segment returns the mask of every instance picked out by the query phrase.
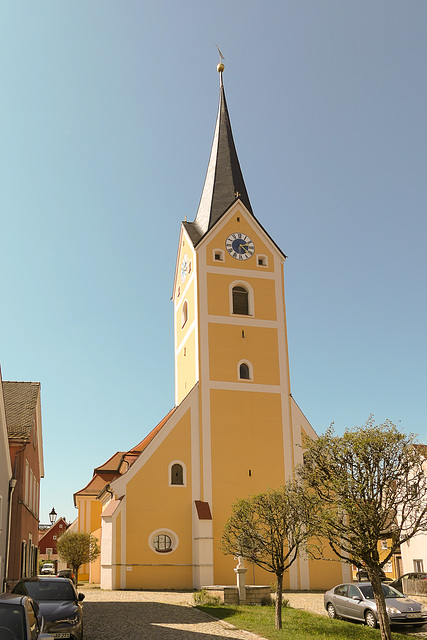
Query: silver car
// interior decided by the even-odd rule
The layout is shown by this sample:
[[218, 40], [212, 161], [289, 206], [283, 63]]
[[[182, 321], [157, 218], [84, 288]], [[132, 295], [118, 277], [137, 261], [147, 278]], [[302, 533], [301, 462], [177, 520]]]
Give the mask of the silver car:
[[[377, 617], [377, 609], [371, 583], [367, 582], [358, 582], [360, 583], [341, 584], [328, 591], [324, 595], [324, 606], [330, 618], [342, 618], [366, 622], [367, 626], [374, 628], [378, 626]], [[401, 593], [383, 582], [382, 587], [386, 602], [387, 611], [391, 624], [401, 624], [419, 627], [427, 623], [427, 607]]]

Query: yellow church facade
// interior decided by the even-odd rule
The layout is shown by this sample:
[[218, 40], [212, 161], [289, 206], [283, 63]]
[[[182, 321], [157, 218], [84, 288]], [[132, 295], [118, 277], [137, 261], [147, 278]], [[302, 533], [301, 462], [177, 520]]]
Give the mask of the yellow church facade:
[[[281, 485], [293, 475], [296, 464], [302, 462], [302, 435], [317, 436], [291, 395], [285, 305], [284, 264], [286, 257], [253, 214], [235, 149], [220, 69], [220, 102], [213, 143], [203, 192], [195, 220], [181, 225], [173, 291], [175, 351], [175, 407], [143, 442], [128, 469], [108, 485], [97, 499], [102, 503], [101, 524], [101, 587], [111, 589], [187, 589], [235, 583], [234, 559], [219, 550], [223, 527], [235, 500]], [[350, 578], [350, 566], [339, 562], [315, 561], [300, 558], [290, 569], [284, 580], [284, 588], [303, 589], [323, 589]], [[247, 576], [247, 583], [266, 584], [272, 582], [272, 575], [251, 564]]]

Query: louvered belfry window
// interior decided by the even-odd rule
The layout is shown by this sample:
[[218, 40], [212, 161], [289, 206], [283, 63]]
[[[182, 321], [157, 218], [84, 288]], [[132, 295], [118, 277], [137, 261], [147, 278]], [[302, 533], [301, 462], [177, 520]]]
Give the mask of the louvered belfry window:
[[183, 485], [183, 469], [182, 465], [176, 463], [172, 465], [171, 470], [171, 484], [178, 485]]
[[245, 315], [249, 315], [249, 296], [248, 292], [244, 287], [240, 286], [236, 286], [232, 288], [233, 311], [234, 314]]

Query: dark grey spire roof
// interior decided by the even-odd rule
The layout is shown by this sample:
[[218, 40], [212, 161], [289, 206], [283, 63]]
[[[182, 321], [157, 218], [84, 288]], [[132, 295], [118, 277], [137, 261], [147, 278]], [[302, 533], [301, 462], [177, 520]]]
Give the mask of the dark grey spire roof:
[[237, 155], [232, 133], [223, 84], [221, 71], [220, 96], [218, 113], [209, 163], [198, 211], [194, 222], [185, 222], [184, 224], [194, 244], [198, 242], [236, 200], [240, 199], [247, 209], [253, 214]]

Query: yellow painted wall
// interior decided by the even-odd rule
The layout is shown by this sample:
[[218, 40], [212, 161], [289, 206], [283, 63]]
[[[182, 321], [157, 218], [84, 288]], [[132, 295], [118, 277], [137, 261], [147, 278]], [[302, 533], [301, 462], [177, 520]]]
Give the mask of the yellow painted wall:
[[117, 589], [121, 584], [121, 567], [122, 559], [121, 555], [122, 533], [122, 514], [123, 513], [119, 512], [116, 518], [115, 523], [115, 562], [116, 566], [115, 573], [115, 583]]
[[[90, 582], [94, 584], [100, 584], [101, 566], [101, 560], [100, 555], [95, 561], [90, 564]], [[93, 531], [92, 534], [98, 540], [98, 544], [100, 545], [101, 539], [101, 528]]]
[[[214, 584], [228, 584], [233, 581], [235, 561], [231, 558], [223, 555], [218, 549], [224, 524], [231, 512], [231, 505], [235, 500], [264, 491], [269, 487], [278, 487], [282, 485], [285, 477], [283, 448], [281, 394], [230, 391], [224, 390], [211, 390], [212, 484], [213, 488], [214, 562], [215, 567]], [[265, 584], [266, 576], [261, 580]]]
[[[190, 328], [197, 318], [195, 286], [195, 280], [194, 276], [196, 265], [196, 255], [183, 233], [178, 253], [177, 262], [177, 277], [175, 285], [174, 300], [176, 306], [175, 313], [175, 320], [176, 348], [180, 349], [176, 356], [177, 395], [176, 404], [180, 403], [197, 382], [197, 357], [195, 328], [189, 333]], [[192, 270], [186, 274], [184, 280], [181, 279], [181, 265], [185, 255], [187, 256], [189, 268]], [[187, 303], [188, 317], [184, 326], [182, 312], [185, 301]]]
[[[126, 504], [133, 507], [126, 510], [126, 547], [127, 567], [132, 563], [132, 569], [126, 572], [126, 588], [192, 588], [192, 524], [190, 410], [188, 410], [163, 443], [151, 456], [134, 477], [127, 483]], [[173, 552], [162, 554], [156, 552], [149, 547], [149, 537], [155, 530], [163, 528], [171, 530], [179, 537], [179, 545]], [[176, 460], [182, 461], [186, 468], [186, 486], [169, 486], [168, 464]]]
[[[275, 283], [273, 279], [260, 278], [245, 274], [244, 267], [240, 265], [242, 272], [241, 276], [216, 273], [207, 273], [208, 302], [208, 313], [211, 315], [226, 316], [228, 317], [232, 315], [232, 309], [230, 295], [230, 289], [233, 283], [238, 282], [247, 283], [253, 289], [253, 297], [255, 302], [254, 309], [254, 317], [258, 319], [276, 321], [277, 317], [275, 290]], [[245, 261], [246, 269], [250, 268], [249, 261]], [[236, 264], [240, 264], [237, 261], [230, 257]]]
[[324, 560], [309, 560], [310, 589], [326, 590], [342, 582], [343, 582], [341, 562], [338, 561], [336, 556], [328, 544], [325, 543], [323, 550]]
[[[211, 380], [234, 382], [238, 381], [238, 364], [242, 359], [247, 360], [253, 365], [253, 382], [259, 384], [276, 385], [280, 384], [278, 341], [277, 328], [247, 327], [235, 325], [209, 323], [209, 374]], [[244, 339], [242, 335], [242, 328], [244, 332]], [[244, 383], [250, 385], [251, 381]]]
[[196, 377], [196, 348], [195, 331], [192, 331], [188, 336], [184, 345], [176, 356], [178, 376], [177, 380], [178, 398], [178, 405], [197, 382]]
[[[218, 266], [218, 265], [235, 268], [247, 269], [249, 264], [252, 270], [258, 268], [264, 271], [272, 271], [274, 270], [272, 253], [262, 239], [261, 235], [254, 230], [242, 210], [237, 210], [230, 219], [212, 239], [207, 243], [206, 254], [206, 262], [208, 266]], [[228, 236], [236, 232], [244, 233], [249, 236], [253, 241], [255, 245], [255, 253], [250, 259], [243, 261], [239, 261], [230, 256], [226, 250], [225, 243]], [[268, 256], [268, 267], [258, 267], [256, 263], [256, 255], [261, 254]], [[214, 260], [214, 253], [215, 249], [225, 250], [224, 262], [220, 263]]]
[[[94, 531], [100, 530], [101, 524], [101, 515], [102, 507], [101, 503], [97, 501], [95, 496], [87, 495], [80, 496], [76, 495], [76, 502], [78, 510], [78, 531], [93, 534]], [[80, 567], [79, 574], [79, 581], [89, 581], [92, 572], [91, 582], [99, 582], [99, 578], [94, 577], [93, 568], [87, 563]], [[99, 573], [100, 571], [100, 559], [99, 562]]]

